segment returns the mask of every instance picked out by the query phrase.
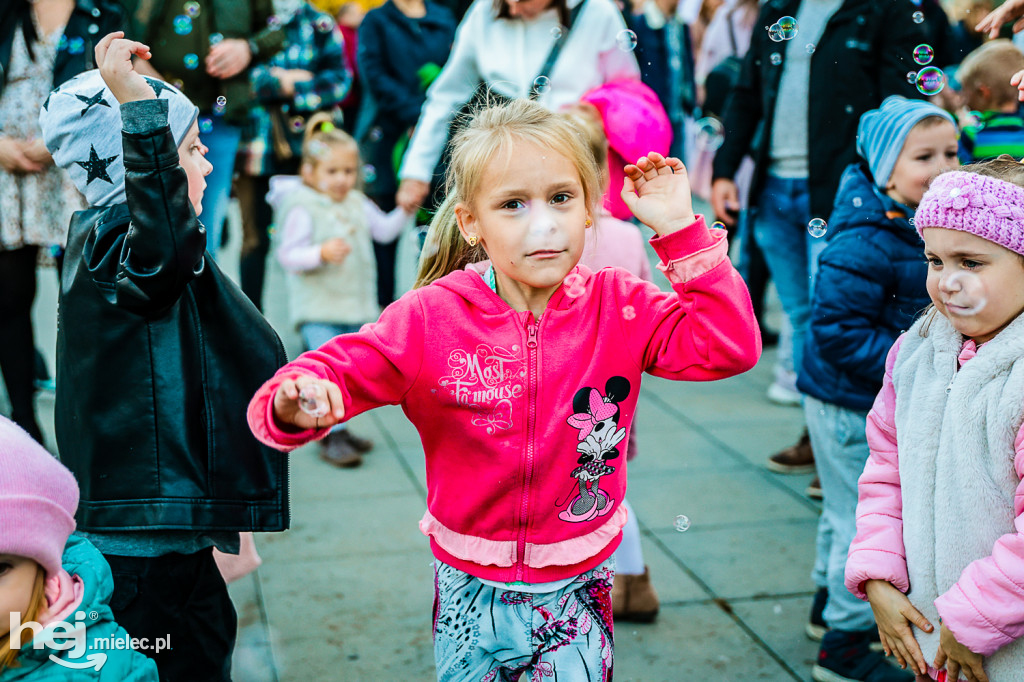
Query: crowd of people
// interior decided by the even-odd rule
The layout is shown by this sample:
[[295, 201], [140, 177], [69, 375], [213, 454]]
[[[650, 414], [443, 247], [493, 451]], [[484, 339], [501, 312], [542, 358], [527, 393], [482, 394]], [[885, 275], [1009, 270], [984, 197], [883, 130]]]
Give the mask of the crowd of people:
[[[428, 493], [421, 527], [435, 556], [434, 652], [439, 680], [495, 680], [552, 674], [573, 680], [611, 680], [614, 620], [653, 622], [660, 608], [627, 495], [626, 464], [639, 454], [634, 423], [643, 372], [678, 381], [716, 381], [749, 370], [767, 346], [779, 346], [769, 399], [802, 408], [807, 429], [795, 445], [766, 459], [778, 473], [818, 472], [808, 493], [822, 499], [807, 636], [821, 642], [812, 677], [817, 681], [1016, 680], [1024, 666], [1024, 367], [1024, 52], [1024, 0], [678, 0], [474, 0], [359, 0], [12, 0], [0, 8], [0, 366], [12, 411], [0, 420], [0, 616], [0, 680], [45, 679], [73, 668], [77, 679], [229, 680], [237, 620], [225, 583], [259, 564], [251, 535], [289, 527], [288, 451], [313, 441], [331, 466], [356, 467], [374, 444], [347, 429], [347, 419], [378, 406], [399, 403], [423, 439]], [[52, 380], [31, 328], [38, 267], [53, 265], [61, 286], [55, 374]], [[306, 351], [292, 362], [261, 310], [270, 257], [284, 268], [289, 313]], [[218, 267], [232, 195], [242, 210], [241, 268], [238, 285]], [[36, 391], [55, 390], [56, 454], [47, 452], [33, 405]], [[101, 653], [98, 638], [173, 639], [174, 647]], [[769, 282], [783, 305], [782, 329], [766, 328], [764, 311]], [[416, 273], [396, 256], [401, 235], [412, 235], [420, 252]], [[709, 200], [713, 216], [694, 215], [694, 196]], [[646, 237], [667, 283], [651, 270]], [[411, 292], [395, 283], [415, 274]]]

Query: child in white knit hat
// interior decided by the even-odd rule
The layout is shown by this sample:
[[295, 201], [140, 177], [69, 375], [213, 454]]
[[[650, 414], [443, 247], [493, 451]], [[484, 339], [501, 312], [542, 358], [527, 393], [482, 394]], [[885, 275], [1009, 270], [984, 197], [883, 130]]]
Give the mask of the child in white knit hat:
[[131, 648], [103, 648], [103, 641], [132, 641], [129, 635], [115, 623], [109, 605], [113, 584], [110, 569], [102, 556], [85, 538], [71, 537], [79, 496], [78, 485], [70, 472], [16, 424], [0, 415], [0, 681], [54, 679], [64, 668], [67, 679], [133, 681], [158, 680], [155, 662]]

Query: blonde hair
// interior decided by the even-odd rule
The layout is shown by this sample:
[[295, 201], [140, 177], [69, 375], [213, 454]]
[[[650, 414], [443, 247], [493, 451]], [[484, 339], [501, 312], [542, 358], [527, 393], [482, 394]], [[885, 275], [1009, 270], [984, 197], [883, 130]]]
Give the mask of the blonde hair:
[[324, 112], [319, 112], [310, 117], [306, 125], [302, 148], [302, 164], [314, 168], [323, 159], [332, 148], [339, 146], [346, 146], [355, 150], [359, 154], [358, 144], [353, 137], [343, 130], [335, 125], [331, 115]]
[[599, 178], [602, 195], [607, 191], [609, 180], [608, 166], [609, 144], [600, 113], [596, 106], [582, 101], [566, 107], [563, 111], [563, 115], [578, 128], [588, 145], [599, 171]]
[[[36, 621], [41, 613], [48, 607], [45, 594], [45, 571], [42, 566], [36, 563], [36, 572], [28, 608], [21, 618], [21, 622]], [[0, 673], [8, 669], [17, 667], [21, 664], [16, 660], [21, 653], [21, 649], [12, 649], [10, 645], [10, 633], [0, 637]], [[22, 639], [22, 648], [32, 638], [28, 640]], [[9, 618], [9, 614], [5, 616]]]
[[1002, 106], [1011, 102], [1016, 102], [1018, 90], [1016, 86], [1010, 85], [1010, 78], [1017, 72], [1024, 69], [1024, 54], [1008, 39], [995, 39], [984, 44], [967, 55], [957, 70], [956, 77], [964, 89], [976, 89], [982, 85], [988, 87], [992, 93], [992, 106]]
[[446, 197], [431, 222], [422, 254], [415, 288], [425, 286], [442, 277], [471, 263], [487, 259], [487, 254], [480, 245], [471, 248], [462, 237], [456, 219], [455, 206], [460, 203], [472, 207], [481, 187], [485, 171], [495, 157], [509, 154], [519, 143], [530, 142], [564, 156], [572, 162], [578, 172], [588, 212], [594, 216], [601, 197], [600, 170], [582, 132], [569, 119], [527, 99], [519, 99], [500, 105], [489, 104], [474, 115], [467, 125], [454, 136], [445, 185]]

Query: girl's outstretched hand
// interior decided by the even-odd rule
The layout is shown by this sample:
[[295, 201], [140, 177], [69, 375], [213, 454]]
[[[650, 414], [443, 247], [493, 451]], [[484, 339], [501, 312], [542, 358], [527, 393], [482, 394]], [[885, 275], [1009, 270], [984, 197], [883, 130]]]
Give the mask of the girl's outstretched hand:
[[155, 94], [152, 88], [134, 68], [132, 61], [134, 55], [146, 60], [151, 58], [150, 48], [146, 44], [124, 39], [124, 31], [117, 31], [107, 35], [98, 42], [95, 48], [95, 61], [103, 79], [119, 103], [155, 98]]
[[274, 416], [279, 424], [295, 426], [304, 429], [321, 429], [333, 426], [342, 421], [344, 414], [343, 398], [339, 386], [333, 382], [304, 375], [297, 375], [282, 382], [274, 396]]
[[867, 595], [877, 623], [881, 642], [887, 655], [895, 655], [900, 665], [905, 668], [908, 664], [916, 674], [927, 675], [927, 667], [923, 654], [910, 626], [912, 624], [927, 632], [931, 632], [934, 628], [925, 617], [917, 610], [903, 593], [887, 581], [881, 580], [869, 580], [865, 583], [864, 590]]
[[947, 679], [951, 682], [959, 681], [961, 673], [971, 682], [988, 682], [988, 678], [984, 670], [982, 656], [970, 650], [958, 641], [953, 632], [944, 623], [940, 627], [940, 645], [933, 665], [939, 670], [945, 665], [947, 672]]
[[661, 237], [689, 226], [695, 221], [688, 178], [685, 167], [679, 159], [672, 157], [667, 158], [655, 152], [651, 152], [637, 161], [624, 167], [626, 177], [621, 195], [628, 208], [642, 222], [650, 227]]

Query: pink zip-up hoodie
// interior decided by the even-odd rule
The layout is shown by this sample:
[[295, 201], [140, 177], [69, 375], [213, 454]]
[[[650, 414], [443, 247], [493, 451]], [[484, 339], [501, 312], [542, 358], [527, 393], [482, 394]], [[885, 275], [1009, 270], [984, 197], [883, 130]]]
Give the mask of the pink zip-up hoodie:
[[620, 506], [626, 487], [625, 443], [637, 403], [642, 372], [677, 380], [715, 380], [744, 372], [757, 364], [761, 341], [746, 286], [728, 260], [724, 231], [708, 230], [701, 216], [690, 227], [651, 241], [674, 290], [669, 293], [618, 268], [592, 272], [580, 265], [552, 297], [541, 318], [511, 309], [473, 269], [457, 271], [404, 296], [356, 334], [340, 336], [283, 367], [252, 399], [247, 418], [256, 437], [271, 446], [286, 451], [325, 435], [327, 430], [288, 431], [274, 421], [272, 399], [283, 378], [304, 374], [331, 380], [341, 388], [347, 418], [384, 404], [400, 404], [421, 436], [426, 458], [428, 509], [420, 524], [437, 558], [476, 577], [499, 581], [547, 582], [576, 576], [602, 562], [616, 550], [627, 513]]

